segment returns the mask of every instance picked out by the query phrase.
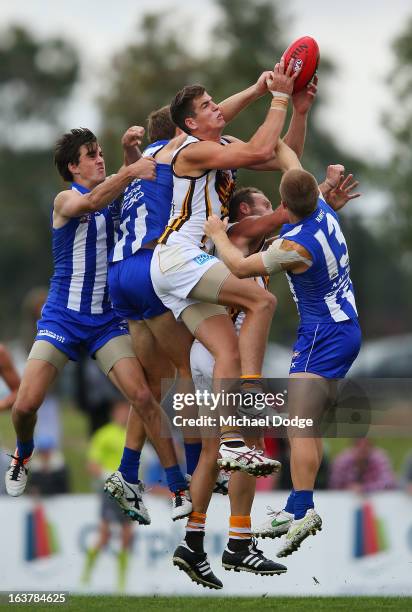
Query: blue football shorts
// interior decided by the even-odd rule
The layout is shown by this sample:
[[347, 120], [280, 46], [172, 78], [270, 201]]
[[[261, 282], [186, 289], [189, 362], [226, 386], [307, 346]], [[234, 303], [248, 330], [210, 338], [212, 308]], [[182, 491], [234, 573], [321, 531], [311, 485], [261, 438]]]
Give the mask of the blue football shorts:
[[133, 255], [123, 260], [110, 263], [108, 277], [110, 297], [116, 313], [123, 318], [131, 320], [143, 320], [150, 319], [165, 313], [168, 309], [154, 292], [150, 274], [150, 266], [154, 250], [142, 248]]
[[47, 341], [64, 353], [72, 360], [77, 361], [81, 346], [85, 347], [91, 357], [110, 340], [115, 337], [128, 334], [127, 323], [112, 310], [101, 314], [83, 314], [70, 309], [46, 302], [42, 310], [41, 318], [37, 324], [37, 334], [35, 340]]
[[290, 369], [290, 374], [305, 372], [316, 374], [323, 377], [334, 379], [345, 377], [359, 352], [361, 344], [361, 330], [357, 319], [351, 319], [346, 321], [322, 324], [302, 325], [298, 328], [298, 336], [293, 351]]

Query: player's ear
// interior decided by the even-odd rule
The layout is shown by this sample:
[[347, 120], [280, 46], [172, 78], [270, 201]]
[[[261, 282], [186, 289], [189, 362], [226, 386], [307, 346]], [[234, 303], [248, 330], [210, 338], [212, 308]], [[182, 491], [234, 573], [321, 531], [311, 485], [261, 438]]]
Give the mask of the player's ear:
[[250, 214], [250, 206], [245, 202], [241, 202], [239, 206], [239, 211], [245, 216], [251, 215]]
[[281, 200], [280, 204], [286, 211], [287, 209], [288, 208], [286, 203], [282, 200]]
[[194, 118], [190, 117], [186, 117], [188, 118], [185, 118], [185, 123], [188, 129], [191, 131], [195, 130], [198, 126], [197, 127], [197, 123]]
[[73, 175], [77, 173], [78, 165], [71, 162], [69, 162], [67, 167], [68, 167], [69, 172]]

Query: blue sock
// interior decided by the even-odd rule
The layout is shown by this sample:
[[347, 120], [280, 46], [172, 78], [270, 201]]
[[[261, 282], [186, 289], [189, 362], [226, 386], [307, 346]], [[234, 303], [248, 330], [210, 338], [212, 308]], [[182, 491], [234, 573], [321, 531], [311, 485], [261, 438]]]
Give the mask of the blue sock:
[[123, 455], [120, 463], [119, 470], [125, 480], [129, 483], [134, 484], [138, 484], [138, 474], [141, 451], [137, 451], [129, 448], [128, 447], [124, 447]]
[[175, 465], [164, 469], [165, 469], [166, 476], [169, 489], [173, 493], [178, 491], [187, 489], [188, 485], [186, 480], [183, 475], [179, 466], [180, 465]]
[[314, 508], [313, 495], [313, 490], [303, 490], [299, 491], [295, 491], [294, 510], [294, 519], [300, 519], [304, 517], [308, 509]]
[[184, 443], [185, 454], [186, 458], [186, 464], [187, 474], [192, 475], [196, 468], [198, 463], [202, 447], [202, 445], [199, 441], [199, 443]]
[[293, 488], [287, 500], [284, 510], [289, 513], [294, 514], [294, 510], [295, 498], [296, 493], [294, 489]]
[[34, 447], [34, 443], [33, 439], [29, 440], [25, 442], [20, 441], [17, 439], [16, 443], [18, 454], [19, 457], [24, 459], [25, 458], [29, 457], [33, 451]]

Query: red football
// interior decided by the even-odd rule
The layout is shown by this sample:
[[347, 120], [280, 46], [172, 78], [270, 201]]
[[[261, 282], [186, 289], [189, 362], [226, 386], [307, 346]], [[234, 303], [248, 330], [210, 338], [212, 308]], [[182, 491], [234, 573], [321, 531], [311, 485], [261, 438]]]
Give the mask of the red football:
[[311, 81], [317, 69], [320, 57], [318, 43], [311, 37], [305, 36], [296, 40], [284, 51], [285, 65], [287, 67], [291, 59], [294, 58], [294, 70], [301, 66], [301, 71], [294, 84], [294, 94], [305, 88], [307, 84]]

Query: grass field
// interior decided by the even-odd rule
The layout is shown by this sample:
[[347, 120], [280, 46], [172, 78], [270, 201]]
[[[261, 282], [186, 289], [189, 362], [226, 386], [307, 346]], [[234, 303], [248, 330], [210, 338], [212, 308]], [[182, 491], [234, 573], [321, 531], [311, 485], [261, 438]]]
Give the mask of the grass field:
[[[61, 609], [67, 612], [88, 610], [133, 612], [137, 610], [150, 611], [166, 610], [174, 612], [198, 610], [207, 612], [218, 608], [220, 612], [232, 612], [234, 609], [241, 612], [278, 610], [290, 612], [323, 611], [333, 612], [338, 611], [349, 611], [376, 612], [376, 610], [406, 611], [412, 609], [412, 598], [390, 597], [307, 597], [291, 598], [283, 597], [275, 598], [271, 597], [247, 598], [193, 597], [123, 597], [101, 596], [68, 596], [68, 603], [62, 604]], [[24, 604], [20, 606], [16, 604], [12, 607], [21, 607], [26, 610], [50, 610], [52, 604]], [[4, 602], [4, 595], [0, 600], [0, 610], [10, 610], [10, 605]], [[59, 605], [55, 604], [56, 609], [60, 609]]]

